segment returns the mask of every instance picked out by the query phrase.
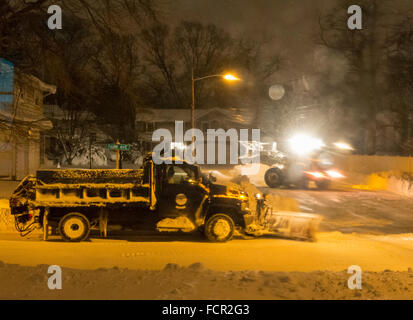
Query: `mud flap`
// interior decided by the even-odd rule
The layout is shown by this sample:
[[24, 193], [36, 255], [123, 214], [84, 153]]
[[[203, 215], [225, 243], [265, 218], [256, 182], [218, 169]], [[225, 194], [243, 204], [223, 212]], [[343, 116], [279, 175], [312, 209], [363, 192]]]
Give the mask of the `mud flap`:
[[99, 227], [100, 237], [106, 238], [107, 236], [108, 217], [108, 212], [106, 211], [102, 208], [100, 211], [99, 220]]
[[44, 211], [43, 220], [43, 240], [46, 241], [48, 240], [49, 232], [49, 228], [48, 217], [50, 209], [47, 206]]

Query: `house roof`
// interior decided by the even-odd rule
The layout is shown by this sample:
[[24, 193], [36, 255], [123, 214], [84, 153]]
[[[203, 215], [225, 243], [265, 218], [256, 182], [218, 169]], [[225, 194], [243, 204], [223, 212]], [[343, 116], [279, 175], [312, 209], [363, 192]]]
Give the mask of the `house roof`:
[[22, 72], [17, 68], [15, 68], [15, 75], [17, 80], [23, 81], [30, 84], [39, 89], [45, 93], [50, 94], [55, 94], [57, 89], [58, 88], [54, 85], [48, 84], [42, 81], [38, 78], [30, 74], [27, 74]]
[[[137, 110], [136, 115], [136, 121], [149, 122], [163, 122], [178, 121], [191, 122], [191, 109], [164, 109], [142, 108]], [[211, 108], [207, 109], [195, 109], [195, 117], [197, 121], [201, 120], [209, 115], [217, 119], [221, 119], [223, 117], [232, 122], [243, 124], [249, 124], [253, 121], [254, 115], [254, 111], [250, 109], [242, 108], [241, 109], [237, 108], [226, 109], [220, 108]]]
[[[57, 120], [64, 120], [68, 119], [68, 116], [66, 112], [59, 107], [61, 106], [55, 105], [45, 104], [44, 106], [43, 104], [43, 113], [46, 118]], [[96, 119], [96, 117], [93, 113], [86, 111], [79, 111], [79, 114], [82, 120], [88, 120], [92, 121]]]

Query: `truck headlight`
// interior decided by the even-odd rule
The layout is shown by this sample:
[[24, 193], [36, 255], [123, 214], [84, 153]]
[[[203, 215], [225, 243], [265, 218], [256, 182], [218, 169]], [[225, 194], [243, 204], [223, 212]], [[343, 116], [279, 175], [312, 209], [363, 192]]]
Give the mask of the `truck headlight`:
[[347, 143], [343, 142], [337, 142], [333, 144], [335, 145], [334, 146], [339, 149], [348, 151], [352, 151], [354, 150], [352, 146]]
[[298, 134], [300, 135], [293, 136], [290, 140], [289, 138], [289, 143], [291, 150], [295, 153], [299, 155], [304, 155], [316, 150], [320, 149], [325, 146], [325, 145], [322, 140], [311, 137], [303, 134]]

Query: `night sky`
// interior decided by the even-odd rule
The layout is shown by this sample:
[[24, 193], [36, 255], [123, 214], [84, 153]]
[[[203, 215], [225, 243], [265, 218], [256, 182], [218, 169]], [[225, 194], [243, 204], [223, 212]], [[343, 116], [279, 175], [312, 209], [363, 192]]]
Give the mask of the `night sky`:
[[288, 65], [294, 65], [298, 77], [300, 73], [310, 72], [315, 48], [314, 40], [317, 36], [319, 14], [330, 8], [336, 2], [329, 0], [242, 0], [174, 0], [169, 3], [169, 19], [182, 18], [190, 20], [199, 20], [203, 22], [209, 22], [219, 25], [234, 34], [244, 34], [251, 37], [271, 39], [271, 46], [276, 53], [280, 53], [287, 58], [288, 75], [280, 74], [280, 77], [291, 77], [291, 70]]

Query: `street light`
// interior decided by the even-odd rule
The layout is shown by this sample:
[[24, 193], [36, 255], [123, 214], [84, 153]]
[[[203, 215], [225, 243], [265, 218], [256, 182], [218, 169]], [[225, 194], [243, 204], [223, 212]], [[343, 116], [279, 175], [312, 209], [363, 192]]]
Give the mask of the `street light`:
[[[195, 128], [195, 82], [206, 79], [215, 77], [219, 77], [225, 79], [223, 80], [232, 81], [237, 81], [242, 80], [237, 77], [231, 74], [220, 74], [204, 76], [204, 77], [195, 78], [194, 75], [193, 68], [192, 71], [192, 101], [191, 118], [192, 130], [196, 129]], [[193, 136], [193, 143], [194, 141], [194, 134]]]

